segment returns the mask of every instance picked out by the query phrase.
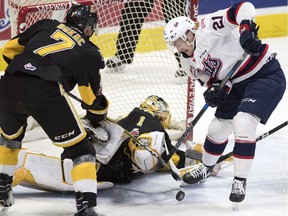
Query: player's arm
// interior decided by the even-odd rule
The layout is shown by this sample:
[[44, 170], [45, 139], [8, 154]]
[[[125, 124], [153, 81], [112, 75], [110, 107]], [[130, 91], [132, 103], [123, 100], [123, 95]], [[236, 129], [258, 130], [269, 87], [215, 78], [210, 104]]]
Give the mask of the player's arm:
[[240, 25], [243, 20], [254, 20], [254, 19], [256, 15], [256, 10], [254, 6], [254, 5], [249, 2], [243, 2], [235, 4], [234, 5], [227, 9], [226, 15], [225, 17], [227, 21], [228, 22], [235, 25]]
[[[91, 47], [86, 48], [85, 55], [83, 55], [83, 63], [81, 69], [82, 69], [78, 76], [78, 80], [77, 80], [79, 92], [81, 96], [82, 100], [82, 104], [81, 105], [83, 109], [87, 110], [91, 113], [97, 115], [106, 115], [109, 105], [109, 103], [105, 96], [102, 93], [101, 76], [99, 71], [104, 68], [104, 60], [98, 48], [94, 46], [89, 46]], [[91, 48], [91, 50], [87, 49]]]
[[[82, 120], [85, 121], [85, 125], [90, 125], [98, 131], [94, 133], [96, 138], [101, 142], [107, 142], [108, 138], [108, 133], [101, 127], [100, 122], [104, 119], [107, 114], [108, 109], [109, 105], [109, 101], [107, 99], [102, 93], [101, 77], [99, 70], [104, 68], [104, 61], [99, 49], [94, 46], [90, 46], [85, 48], [86, 55], [84, 55], [85, 61], [83, 58], [83, 64], [81, 68], [82, 70], [78, 75], [78, 79], [77, 81], [78, 85], [78, 89], [82, 100], [81, 105], [83, 109], [87, 110], [86, 115]], [[90, 48], [92, 50], [86, 50]]]
[[5, 44], [3, 52], [3, 58], [8, 64], [15, 58], [13, 57], [23, 52], [24, 49], [26, 44], [30, 41], [31, 38], [39, 32], [43, 30], [43, 28], [47, 28], [48, 25], [49, 27], [49, 22], [51, 22], [51, 20], [44, 19], [37, 22], [30, 27], [24, 32], [18, 35], [11, 39]]

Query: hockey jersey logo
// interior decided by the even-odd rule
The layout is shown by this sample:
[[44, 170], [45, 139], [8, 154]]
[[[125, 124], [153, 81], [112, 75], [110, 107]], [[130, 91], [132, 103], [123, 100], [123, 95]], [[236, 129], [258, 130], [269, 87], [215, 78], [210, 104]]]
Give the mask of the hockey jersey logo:
[[132, 128], [134, 129], [130, 132], [132, 136], [133, 135], [134, 137], [138, 137], [140, 133], [139, 132], [139, 128]]
[[37, 68], [30, 63], [28, 63], [24, 65], [24, 67], [26, 70], [35, 71]]
[[203, 70], [202, 71], [208, 75], [212, 77], [218, 77], [219, 72], [220, 72], [223, 65], [223, 62], [218, 58], [212, 58], [209, 53], [206, 58], [204, 58], [202, 62], [203, 66]]

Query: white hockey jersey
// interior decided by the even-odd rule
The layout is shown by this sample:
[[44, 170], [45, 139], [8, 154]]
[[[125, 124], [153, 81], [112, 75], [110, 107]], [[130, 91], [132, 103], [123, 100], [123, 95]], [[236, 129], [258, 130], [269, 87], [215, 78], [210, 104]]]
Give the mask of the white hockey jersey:
[[[198, 80], [201, 84], [203, 86], [209, 87], [209, 82], [212, 77], [221, 80], [223, 80], [236, 63], [243, 55], [244, 51], [239, 42], [240, 35], [238, 27], [243, 19], [253, 20], [256, 14], [256, 10], [252, 4], [248, 2], [233, 5], [232, 7], [209, 14], [199, 21], [199, 28], [195, 31], [196, 43], [196, 47], [192, 57], [183, 55], [181, 59], [182, 66], [188, 75]], [[258, 57], [248, 55], [239, 67], [230, 80], [226, 85], [230, 86], [234, 83], [240, 82], [254, 75], [268, 60], [272, 53], [267, 44], [262, 46], [261, 53]]]

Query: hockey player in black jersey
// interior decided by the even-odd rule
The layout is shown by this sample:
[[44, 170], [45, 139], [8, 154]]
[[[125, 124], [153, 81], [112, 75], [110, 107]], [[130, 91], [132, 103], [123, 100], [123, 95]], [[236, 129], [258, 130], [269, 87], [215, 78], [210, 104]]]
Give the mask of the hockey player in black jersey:
[[1, 135], [0, 144], [0, 205], [7, 210], [14, 202], [11, 186], [14, 171], [16, 167], [18, 154], [27, 124], [27, 119], [30, 115], [38, 122], [56, 146], [63, 147], [65, 151], [73, 161], [73, 167], [71, 172], [74, 189], [76, 194], [77, 216], [87, 215], [92, 216], [98, 215], [95, 209], [97, 197], [96, 171], [95, 164], [95, 150], [91, 144], [76, 112], [67, 94], [77, 83], [82, 100], [82, 107], [87, 110], [86, 119], [90, 121], [92, 125], [102, 131], [102, 136], [98, 138], [102, 141], [108, 140], [108, 134], [99, 124], [106, 114], [109, 105], [108, 101], [101, 91], [101, 87], [99, 70], [105, 67], [103, 58], [98, 47], [89, 41], [96, 29], [98, 19], [97, 14], [91, 11], [89, 6], [79, 5], [74, 5], [68, 11], [65, 24], [55, 20], [45, 19], [37, 22], [24, 32], [11, 39], [5, 46], [3, 54], [4, 58], [9, 65], [0, 81], [0, 131]]

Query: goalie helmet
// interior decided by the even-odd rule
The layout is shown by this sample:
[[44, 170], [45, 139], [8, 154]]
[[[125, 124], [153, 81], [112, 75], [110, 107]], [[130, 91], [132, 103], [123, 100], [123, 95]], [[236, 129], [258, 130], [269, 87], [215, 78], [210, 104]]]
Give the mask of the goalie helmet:
[[164, 38], [167, 44], [172, 45], [173, 42], [182, 37], [183, 41], [187, 41], [187, 32], [190, 31], [195, 34], [195, 32], [198, 28], [198, 22], [195, 22], [193, 21], [189, 18], [185, 16], [182, 16], [171, 19], [164, 28]]
[[68, 11], [66, 17], [66, 23], [70, 24], [75, 26], [82, 31], [88, 26], [91, 26], [94, 32], [96, 31], [96, 27], [98, 22], [98, 17], [96, 13], [95, 12], [91, 12], [91, 8], [90, 6], [80, 5], [73, 5]]
[[162, 98], [155, 95], [152, 95], [145, 99], [145, 100], [142, 104], [141, 102], [140, 108], [150, 113], [158, 118], [164, 127], [164, 128], [168, 128], [170, 124], [171, 115], [169, 110], [169, 106], [168, 105]]

